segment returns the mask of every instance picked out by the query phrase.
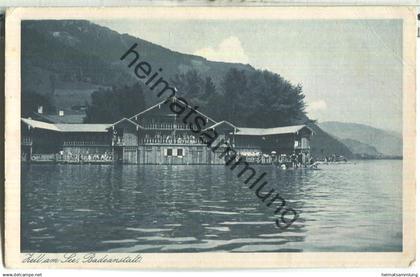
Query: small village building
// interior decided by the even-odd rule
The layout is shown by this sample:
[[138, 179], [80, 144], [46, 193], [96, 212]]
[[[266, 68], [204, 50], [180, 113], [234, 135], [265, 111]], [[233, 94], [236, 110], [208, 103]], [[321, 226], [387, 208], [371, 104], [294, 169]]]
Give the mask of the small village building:
[[[160, 164], [224, 164], [223, 149], [212, 151], [199, 136], [191, 131], [189, 124], [185, 122], [183, 117], [173, 113], [163, 101], [129, 118], [124, 118], [112, 124], [56, 123], [42, 121], [40, 116], [36, 120], [29, 118], [21, 118], [21, 154], [23, 161], [38, 162], [90, 163]], [[293, 153], [302, 155], [306, 161], [310, 154], [310, 141], [313, 131], [305, 125], [290, 126], [273, 128], [252, 128], [238, 127], [227, 121], [217, 122], [203, 113], [196, 111], [205, 121], [206, 128], [202, 131], [216, 131], [219, 136], [218, 140], [223, 140], [249, 162], [262, 163], [270, 163], [284, 159], [288, 159]], [[174, 97], [174, 101], [180, 101]]]

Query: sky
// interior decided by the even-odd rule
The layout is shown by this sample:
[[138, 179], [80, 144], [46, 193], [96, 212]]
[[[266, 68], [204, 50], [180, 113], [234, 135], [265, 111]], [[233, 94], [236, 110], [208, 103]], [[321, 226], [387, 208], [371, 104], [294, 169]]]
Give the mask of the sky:
[[266, 69], [277, 73], [294, 84], [302, 83], [309, 117], [320, 122], [333, 121], [360, 123], [383, 129], [401, 132], [402, 124], [402, 22], [398, 20], [236, 20], [158, 20], [154, 19], [140, 20], [121, 20], [93, 21], [121, 33], [126, 33], [160, 45], [175, 51], [203, 56], [209, 60], [246, 63], [258, 69]]

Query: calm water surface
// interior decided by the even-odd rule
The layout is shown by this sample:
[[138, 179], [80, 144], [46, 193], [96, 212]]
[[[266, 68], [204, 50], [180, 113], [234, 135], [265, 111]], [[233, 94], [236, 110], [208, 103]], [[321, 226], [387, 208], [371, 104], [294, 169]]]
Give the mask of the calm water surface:
[[273, 209], [266, 208], [250, 189], [236, 178], [236, 173], [223, 166], [170, 166], [58, 165], [22, 164], [22, 252], [188, 252], [221, 251], [243, 252], [266, 251], [270, 252], [293, 251], [402, 251], [402, 161], [378, 161], [361, 161], [332, 165], [323, 165], [321, 170], [281, 170], [270, 166], [256, 167], [258, 173], [266, 171], [269, 182], [300, 215], [298, 220], [284, 232], [274, 224]]

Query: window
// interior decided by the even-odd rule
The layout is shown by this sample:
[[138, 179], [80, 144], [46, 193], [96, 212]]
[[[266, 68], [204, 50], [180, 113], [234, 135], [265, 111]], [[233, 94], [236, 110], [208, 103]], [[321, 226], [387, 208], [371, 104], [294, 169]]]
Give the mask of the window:
[[173, 156], [182, 157], [184, 156], [184, 152], [182, 148], [174, 149], [170, 148], [166, 148], [164, 154], [165, 152], [165, 156]]

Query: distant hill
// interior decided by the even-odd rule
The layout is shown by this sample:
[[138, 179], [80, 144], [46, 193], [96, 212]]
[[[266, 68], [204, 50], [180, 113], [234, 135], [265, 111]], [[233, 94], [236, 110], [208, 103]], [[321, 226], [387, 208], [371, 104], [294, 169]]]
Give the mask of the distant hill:
[[351, 139], [342, 139], [341, 142], [345, 144], [351, 151], [353, 154], [362, 155], [366, 155], [374, 157], [376, 156], [380, 156], [382, 154], [377, 151], [375, 147], [362, 143], [359, 141]]
[[[131, 85], [138, 80], [132, 75], [134, 70], [127, 70], [127, 65], [118, 59], [136, 42], [140, 60], [146, 61], [152, 65], [153, 72], [160, 68], [164, 69], [161, 74], [168, 80], [176, 74], [195, 69], [201, 73], [210, 76], [217, 82], [232, 67], [242, 70], [254, 70], [250, 65], [209, 61], [202, 57], [179, 53], [127, 34], [121, 34], [108, 28], [83, 20], [44, 20], [40, 21], [22, 21], [22, 88], [32, 90], [42, 94], [50, 94], [63, 106], [62, 94], [68, 92], [78, 97], [67, 97], [64, 101], [71, 101], [72, 105], [83, 104], [90, 99], [91, 92], [99, 87]], [[150, 104], [157, 101], [151, 94], [146, 99]]]
[[331, 122], [323, 122], [319, 124], [321, 128], [330, 134], [338, 138], [348, 146], [351, 148], [356, 147], [359, 152], [363, 143], [365, 151], [372, 151], [374, 149], [381, 154], [395, 156], [402, 156], [402, 137], [395, 132], [384, 130], [361, 124], [330, 121]]
[[[199, 56], [184, 54], [165, 48], [161, 46], [127, 34], [121, 34], [110, 29], [84, 20], [46, 20], [38, 21], [27, 20], [22, 22], [22, 89], [28, 93], [32, 92], [46, 96], [57, 108], [68, 110], [75, 106], [84, 105], [90, 101], [92, 92], [101, 88], [109, 88], [115, 86], [131, 85], [138, 81], [133, 75], [133, 70], [128, 70], [127, 65], [119, 60], [123, 53], [136, 42], [140, 59], [149, 62], [152, 66], [154, 71], [159, 68], [163, 69], [161, 75], [169, 80], [176, 74], [184, 73], [192, 69], [196, 70], [201, 74], [212, 78], [216, 86], [220, 86], [221, 78], [232, 68], [249, 72], [256, 71], [252, 66], [238, 63], [213, 62]], [[352, 154], [348, 147], [322, 130], [316, 124], [310, 123], [311, 128], [316, 132], [311, 144], [314, 155], [321, 157], [326, 154], [336, 154], [351, 157]], [[146, 106], [154, 103], [158, 100], [153, 94], [145, 94]], [[305, 117], [295, 123], [297, 124], [310, 122], [309, 118]]]
[[351, 150], [342, 142], [333, 137], [317, 125], [314, 123], [306, 123], [316, 133], [311, 140], [311, 152], [315, 157], [319, 158], [323, 158], [326, 156], [334, 154], [338, 155], [342, 155], [347, 158], [351, 158], [354, 156]]

